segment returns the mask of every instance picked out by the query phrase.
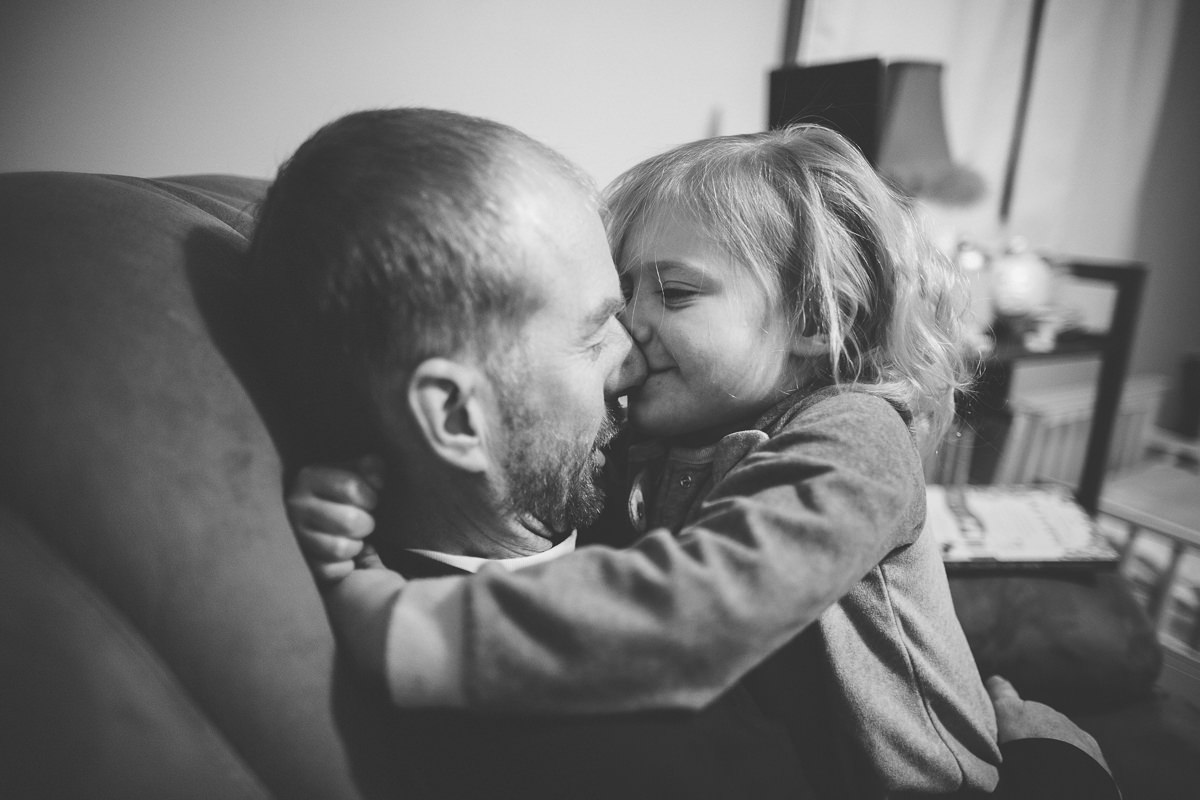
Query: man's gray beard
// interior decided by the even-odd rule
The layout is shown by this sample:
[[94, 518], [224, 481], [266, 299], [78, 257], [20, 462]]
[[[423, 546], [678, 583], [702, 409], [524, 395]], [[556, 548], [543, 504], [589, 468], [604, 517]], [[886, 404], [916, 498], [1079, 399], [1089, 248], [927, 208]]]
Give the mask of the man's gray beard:
[[531, 515], [556, 532], [564, 534], [591, 524], [599, 516], [605, 501], [601, 480], [601, 469], [593, 454], [610, 442], [617, 432], [617, 420], [611, 411], [607, 414], [595, 439], [589, 442], [566, 439], [546, 426], [522, 401], [520, 393], [502, 391], [500, 399], [502, 419], [508, 438], [502, 460], [507, 491], [502, 499], [507, 511]]

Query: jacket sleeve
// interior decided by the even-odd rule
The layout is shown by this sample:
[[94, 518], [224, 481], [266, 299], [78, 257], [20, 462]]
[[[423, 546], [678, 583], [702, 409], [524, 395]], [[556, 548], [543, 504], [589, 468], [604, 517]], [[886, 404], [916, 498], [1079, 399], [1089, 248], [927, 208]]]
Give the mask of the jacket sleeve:
[[1000, 770], [1000, 782], [992, 796], [1001, 800], [1120, 800], [1121, 794], [1114, 779], [1101, 764], [1073, 744], [1055, 739], [1029, 738], [1007, 742], [1001, 745], [1003, 760]]
[[890, 404], [864, 394], [846, 402], [822, 402], [796, 417], [731, 470], [702, 505], [696, 519], [675, 537], [665, 530], [653, 530], [627, 550], [593, 546], [549, 563], [513, 573], [492, 566], [474, 575], [407, 583], [392, 610], [387, 639], [385, 673], [394, 702], [403, 706], [449, 706], [555, 712], [592, 712], [704, 706], [818, 617], [888, 553], [918, 535], [925, 508], [919, 460], [907, 426]]

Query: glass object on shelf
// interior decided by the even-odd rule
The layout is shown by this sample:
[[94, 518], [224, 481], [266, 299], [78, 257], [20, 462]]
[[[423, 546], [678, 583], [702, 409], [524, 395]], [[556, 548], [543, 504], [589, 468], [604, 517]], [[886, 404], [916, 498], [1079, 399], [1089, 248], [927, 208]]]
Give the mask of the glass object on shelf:
[[993, 304], [996, 312], [1001, 316], [1018, 318], [1034, 316], [1051, 303], [1053, 290], [1053, 270], [1047, 261], [1032, 250], [1023, 239], [1015, 238], [1004, 253], [993, 260], [991, 271], [991, 287]]
[[1012, 240], [1004, 253], [992, 260], [990, 285], [994, 310], [1008, 336], [1021, 341], [1024, 347], [1033, 352], [1050, 352], [1055, 348], [1058, 332], [1065, 326], [1066, 320], [1062, 310], [1056, 306], [1056, 293], [1057, 273], [1051, 263], [1030, 248], [1023, 238], [1017, 237]]

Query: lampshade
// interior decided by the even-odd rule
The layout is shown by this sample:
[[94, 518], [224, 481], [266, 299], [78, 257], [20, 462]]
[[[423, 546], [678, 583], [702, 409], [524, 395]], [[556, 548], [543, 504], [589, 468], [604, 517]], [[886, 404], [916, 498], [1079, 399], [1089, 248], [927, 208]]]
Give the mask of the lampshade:
[[942, 65], [935, 62], [885, 62], [877, 58], [854, 61], [810, 66], [786, 66], [770, 73], [770, 113], [768, 124], [773, 128], [797, 122], [815, 122], [837, 130], [857, 145], [875, 168], [905, 194], [953, 205], [967, 205], [982, 196], [984, 183], [976, 172], [952, 160], [945, 128], [941, 86]]
[[942, 65], [934, 62], [896, 62], [887, 67], [888, 84], [881, 140], [876, 167], [909, 195], [956, 205], [965, 205], [977, 200], [983, 193], [984, 185], [981, 177], [971, 169], [952, 160], [944, 120], [941, 84]]

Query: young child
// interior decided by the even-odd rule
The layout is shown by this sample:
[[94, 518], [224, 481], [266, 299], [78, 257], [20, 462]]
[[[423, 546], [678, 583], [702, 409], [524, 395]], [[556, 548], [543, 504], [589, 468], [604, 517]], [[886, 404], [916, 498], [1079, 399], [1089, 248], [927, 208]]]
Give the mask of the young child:
[[[703, 657], [729, 663], [725, 684], [790, 640], [748, 680], [762, 705], [786, 721], [822, 795], [866, 797], [901, 791], [940, 792], [994, 788], [999, 758], [993, 712], [953, 610], [938, 549], [922, 531], [925, 497], [918, 440], [935, 440], [953, 413], [953, 393], [966, 382], [958, 317], [962, 299], [956, 276], [936, 254], [905, 207], [856, 150], [837, 134], [813, 125], [699, 141], [649, 159], [618, 178], [607, 192], [609, 237], [628, 300], [624, 322], [645, 356], [649, 377], [627, 400], [634, 442], [609, 462], [625, 475], [625, 507], [634, 531], [650, 533], [633, 547], [654, 556], [666, 529], [693, 554], [685, 571], [669, 560], [661, 586], [675, 593], [668, 602], [639, 589], [638, 564], [600, 554], [601, 568], [571, 568], [590, 548], [548, 564], [521, 582], [514, 573], [462, 603], [475, 618], [452, 625], [397, 605], [398, 638], [444, 624], [467, 665], [451, 678], [471, 687], [452, 699], [430, 690], [431, 701], [512, 708], [536, 692], [539, 711], [617, 710], [694, 703], [691, 665]], [[704, 590], [743, 611], [727, 615], [736, 624], [756, 605], [765, 619], [746, 652], [719, 631], [676, 624]], [[678, 670], [630, 679], [627, 668], [602, 676], [621, 658], [661, 666], [642, 657], [657, 634], [668, 652], [694, 651]], [[437, 679], [388, 675], [396, 702], [418, 704]], [[560, 643], [545, 631], [599, 627], [594, 636]], [[488, 681], [489, 661], [508, 677]], [[438, 599], [467, 589], [438, 589]], [[568, 585], [574, 601], [561, 602]]]

